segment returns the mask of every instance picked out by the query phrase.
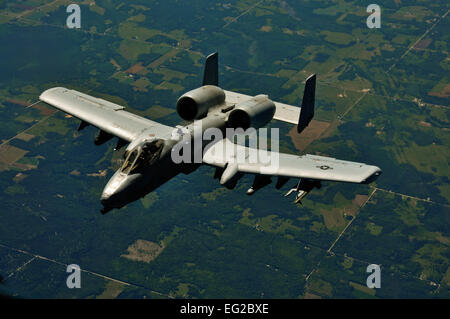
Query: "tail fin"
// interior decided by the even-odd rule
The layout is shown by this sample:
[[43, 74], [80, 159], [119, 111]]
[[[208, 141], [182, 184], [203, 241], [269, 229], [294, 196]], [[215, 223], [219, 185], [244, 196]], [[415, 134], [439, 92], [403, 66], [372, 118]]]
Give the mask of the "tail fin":
[[306, 79], [305, 87], [299, 119], [297, 128], [297, 132], [300, 133], [306, 128], [312, 119], [314, 115], [315, 96], [316, 80], [316, 73]]
[[205, 64], [204, 76], [203, 81], [203, 85], [213, 85], [218, 86], [218, 51], [207, 56]]

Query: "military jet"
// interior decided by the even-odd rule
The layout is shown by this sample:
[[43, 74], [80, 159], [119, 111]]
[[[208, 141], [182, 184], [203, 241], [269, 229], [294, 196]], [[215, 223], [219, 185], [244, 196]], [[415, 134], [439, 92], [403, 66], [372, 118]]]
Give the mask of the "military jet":
[[[218, 52], [206, 57], [203, 79], [203, 85], [184, 94], [177, 100], [176, 109], [179, 115], [188, 124], [174, 127], [167, 126], [126, 111], [123, 106], [73, 90], [61, 87], [50, 88], [40, 95], [40, 100], [80, 120], [79, 131], [90, 125], [99, 128], [95, 141], [95, 145], [101, 145], [114, 137], [118, 138], [115, 151], [127, 145], [122, 165], [114, 174], [106, 185], [101, 196], [102, 215], [115, 208], [119, 209], [128, 204], [143, 197], [180, 173], [190, 174], [203, 164], [216, 167], [214, 178], [218, 178], [221, 184], [230, 189], [234, 188], [238, 180], [245, 174], [254, 174], [253, 184], [246, 193], [250, 195], [272, 182], [271, 177], [277, 177], [275, 188], [279, 189], [291, 178], [299, 180], [285, 195], [296, 193], [294, 202], [299, 203], [314, 188], [320, 188], [322, 181], [331, 181], [355, 183], [371, 183], [382, 173], [377, 166], [314, 155], [298, 155], [281, 153], [271, 150], [264, 150], [270, 161], [262, 160], [260, 155], [261, 149], [236, 143], [225, 134], [219, 138], [205, 137], [204, 134], [211, 129], [224, 133], [231, 128], [245, 133], [251, 128], [260, 129], [274, 119], [296, 125], [299, 134], [307, 127], [314, 115], [316, 75], [311, 75], [306, 81], [301, 107], [285, 104], [270, 100], [267, 95], [250, 96], [226, 90], [219, 87], [218, 74]], [[178, 160], [186, 151], [185, 158], [197, 157], [197, 160]]]

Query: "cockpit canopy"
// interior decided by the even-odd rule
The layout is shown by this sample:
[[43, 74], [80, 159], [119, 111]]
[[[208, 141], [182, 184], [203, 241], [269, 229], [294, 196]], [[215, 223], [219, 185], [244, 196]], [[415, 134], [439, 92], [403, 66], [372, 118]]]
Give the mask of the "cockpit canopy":
[[124, 154], [125, 160], [122, 166], [121, 172], [127, 175], [132, 174], [143, 168], [151, 165], [159, 158], [164, 145], [164, 140], [155, 140], [150, 142], [145, 142], [137, 146], [132, 150], [127, 152]]

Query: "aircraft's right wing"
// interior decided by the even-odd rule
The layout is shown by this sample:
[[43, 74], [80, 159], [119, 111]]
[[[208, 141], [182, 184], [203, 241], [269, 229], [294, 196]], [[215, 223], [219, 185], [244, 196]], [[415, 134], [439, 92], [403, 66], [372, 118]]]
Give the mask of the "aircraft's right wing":
[[125, 141], [131, 142], [144, 131], [147, 131], [154, 136], [159, 137], [170, 135], [173, 128], [139, 116], [129, 112], [124, 111], [124, 107], [114, 103], [82, 93], [74, 90], [70, 90], [62, 87], [56, 87], [44, 91], [40, 96], [40, 100], [81, 120], [82, 122], [91, 124], [97, 127], [102, 131], [118, 137]]

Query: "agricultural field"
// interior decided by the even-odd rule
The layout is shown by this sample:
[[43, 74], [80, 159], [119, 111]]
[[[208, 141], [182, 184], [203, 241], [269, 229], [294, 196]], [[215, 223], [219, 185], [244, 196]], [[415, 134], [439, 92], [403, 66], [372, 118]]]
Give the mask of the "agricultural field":
[[[381, 28], [369, 29], [366, 24], [368, 1], [344, 0], [276, 0], [182, 1], [117, 0], [75, 1], [81, 7], [81, 29], [66, 28], [68, 0], [0, 1], [0, 103], [0, 293], [29, 298], [450, 298], [450, 75], [449, 38], [450, 22], [448, 1], [388, 0], [381, 2]], [[91, 126], [78, 133], [79, 121], [38, 101], [41, 91], [57, 86], [71, 88], [125, 106], [127, 110], [171, 126], [182, 124], [175, 107], [178, 96], [201, 85], [205, 56], [218, 50], [221, 88], [251, 95], [268, 94], [272, 100], [300, 105], [306, 77], [317, 72], [316, 108], [314, 120], [300, 136], [291, 124], [272, 121], [268, 128], [280, 127], [280, 151], [296, 154], [316, 154], [376, 165], [384, 171], [373, 185], [327, 183], [311, 192], [299, 206], [283, 196], [296, 180], [277, 191], [271, 184], [250, 197], [245, 194], [253, 179], [245, 175], [232, 192], [213, 179], [214, 169], [205, 166], [188, 175], [179, 175], [141, 200], [102, 216], [99, 201], [102, 189], [119, 165], [124, 151], [114, 152], [115, 140], [98, 147], [93, 143], [97, 130]], [[82, 289], [66, 288], [66, 266], [77, 263], [82, 270]], [[367, 265], [381, 265], [381, 288], [371, 289], [366, 286]]]

